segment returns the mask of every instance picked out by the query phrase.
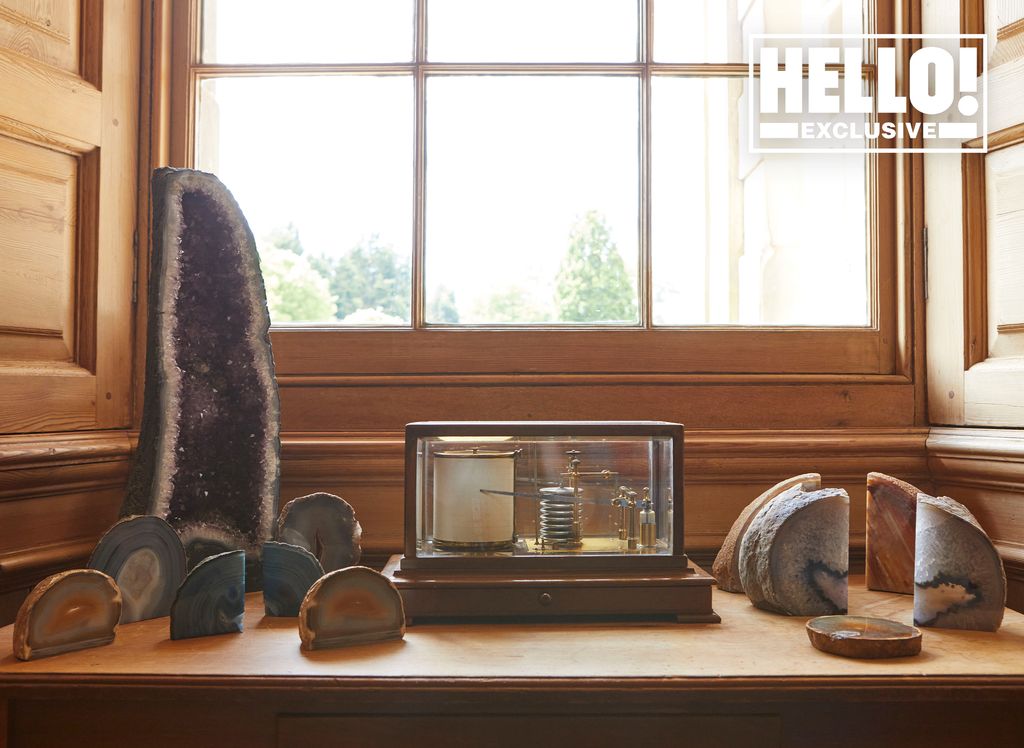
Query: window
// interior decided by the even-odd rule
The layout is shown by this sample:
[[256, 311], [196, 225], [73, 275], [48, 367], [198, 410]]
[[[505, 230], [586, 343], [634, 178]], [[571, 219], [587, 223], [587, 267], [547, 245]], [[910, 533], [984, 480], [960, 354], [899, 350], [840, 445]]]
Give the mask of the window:
[[[174, 9], [189, 46], [175, 67], [172, 161], [216, 172], [236, 194], [257, 237], [267, 279], [279, 369], [287, 374], [697, 373], [888, 374], [896, 372], [900, 305], [895, 156], [750, 156], [743, 146], [747, 34], [759, 32], [851, 33], [892, 31], [889, 3], [858, 0], [408, 0], [271, 2], [267, 0], [194, 0]], [[344, 342], [355, 334], [362, 356], [351, 362]]]

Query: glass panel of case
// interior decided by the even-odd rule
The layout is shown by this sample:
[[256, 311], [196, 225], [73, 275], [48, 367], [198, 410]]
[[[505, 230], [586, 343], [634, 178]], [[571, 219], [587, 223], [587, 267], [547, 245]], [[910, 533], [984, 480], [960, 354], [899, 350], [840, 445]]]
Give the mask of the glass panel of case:
[[672, 555], [673, 455], [671, 439], [663, 437], [621, 436], [468, 437], [441, 436], [417, 439], [417, 557], [484, 556], [585, 556]]

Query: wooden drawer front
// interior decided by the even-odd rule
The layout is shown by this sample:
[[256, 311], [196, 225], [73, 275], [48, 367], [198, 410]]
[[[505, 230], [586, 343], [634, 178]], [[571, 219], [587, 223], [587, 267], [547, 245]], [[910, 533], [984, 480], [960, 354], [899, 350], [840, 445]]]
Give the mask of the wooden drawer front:
[[526, 715], [518, 716], [324, 716], [281, 716], [278, 720], [278, 748], [307, 748], [312, 745], [355, 746], [362, 748], [389, 748], [402, 745], [414, 745], [420, 748], [443, 746], [447, 748], [525, 748], [573, 748], [578, 745], [593, 748], [620, 748], [631, 745], [656, 746], [667, 748], [710, 748], [715, 747], [746, 748], [769, 748], [780, 745], [780, 718], [775, 715], [633, 715], [616, 717], [579, 715], [553, 716]]

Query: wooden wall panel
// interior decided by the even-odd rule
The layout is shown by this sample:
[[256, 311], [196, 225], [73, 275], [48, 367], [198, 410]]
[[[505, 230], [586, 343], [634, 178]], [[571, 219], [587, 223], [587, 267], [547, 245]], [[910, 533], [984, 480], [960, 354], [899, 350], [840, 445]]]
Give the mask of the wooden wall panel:
[[22, 54], [35, 60], [72, 73], [79, 73], [80, 53], [80, 36], [79, 31], [81, 4], [78, 0], [1, 0], [0, 5], [0, 46]]
[[116, 518], [123, 496], [129, 465], [131, 441], [127, 433], [122, 431], [38, 436], [0, 436], [0, 620], [9, 621], [24, 594], [39, 580], [51, 573], [84, 564], [98, 537]]
[[1024, 85], [1024, 44], [1017, 44], [1024, 30], [1016, 19], [1014, 3], [986, 2], [983, 15], [981, 0], [962, 0], [959, 14], [945, 3], [925, 4], [925, 16], [942, 25], [926, 31], [955, 31], [952, 25], [958, 16], [961, 33], [989, 33], [989, 68], [987, 87], [989, 151], [987, 155], [965, 155], [959, 160], [941, 155], [927, 156], [928, 237], [934, 250], [929, 258], [928, 341], [928, 401], [930, 422], [937, 424], [1024, 428], [1024, 301], [1024, 253], [1020, 249], [1024, 234]]
[[49, 573], [83, 564], [101, 532], [114, 521], [122, 500], [132, 440], [124, 430], [131, 422], [134, 237], [137, 171], [140, 26], [141, 5], [137, 0], [0, 0], [0, 415], [0, 463], [0, 617], [7, 621], [28, 589]]
[[140, 34], [140, 4], [131, 0], [0, 0], [0, 199], [0, 262], [5, 270], [0, 283], [0, 433], [62, 431], [77, 429], [122, 428], [130, 426], [132, 305]]
[[391, 383], [386, 377], [378, 384], [365, 379], [351, 385], [336, 383], [313, 386], [292, 386], [286, 379], [281, 390], [282, 428], [286, 431], [399, 431], [408, 422], [420, 420], [669, 420], [683, 423], [689, 428], [775, 428], [784, 429], [909, 428], [915, 424], [914, 385], [908, 382], [887, 384], [793, 382], [725, 383], [668, 384], [633, 382], [583, 385], [570, 379], [567, 384], [523, 386], [465, 382], [456, 385], [431, 383], [429, 379], [419, 384]]
[[0, 135], [0, 264], [5, 270], [0, 276], [0, 297], [5, 301], [0, 310], [0, 356], [7, 360], [33, 362], [73, 360], [75, 309], [78, 160], [71, 155]]
[[994, 356], [1018, 356], [1024, 354], [1024, 142], [989, 154], [985, 160], [986, 177], [985, 198], [988, 209], [987, 244], [990, 302], [990, 353]]

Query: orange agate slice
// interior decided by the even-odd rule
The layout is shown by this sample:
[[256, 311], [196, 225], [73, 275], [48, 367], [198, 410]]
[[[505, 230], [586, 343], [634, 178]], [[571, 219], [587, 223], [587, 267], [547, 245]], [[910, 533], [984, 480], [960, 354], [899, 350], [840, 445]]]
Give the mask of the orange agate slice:
[[121, 594], [114, 580], [104, 573], [94, 570], [79, 569], [59, 573], [46, 578], [35, 587], [21, 606], [16, 618], [13, 640], [13, 652], [18, 659], [29, 660], [107, 644], [113, 641], [121, 614], [122, 600]]
[[866, 522], [866, 582], [868, 589], [908, 594], [914, 594], [915, 529], [918, 489], [911, 484], [884, 474], [873, 472], [867, 475]]
[[320, 578], [310, 589], [302, 603], [299, 614], [299, 629], [303, 649], [312, 650], [402, 638], [405, 630], [405, 614], [401, 596], [391, 581], [378, 572], [363, 566], [352, 566], [329, 573]]

